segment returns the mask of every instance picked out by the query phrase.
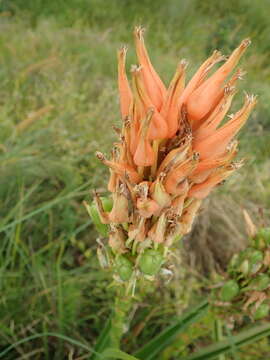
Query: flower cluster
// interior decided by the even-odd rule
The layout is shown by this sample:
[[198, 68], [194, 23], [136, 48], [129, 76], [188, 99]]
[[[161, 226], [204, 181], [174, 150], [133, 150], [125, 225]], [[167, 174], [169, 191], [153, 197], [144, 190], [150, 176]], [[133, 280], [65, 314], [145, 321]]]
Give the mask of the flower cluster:
[[[116, 267], [116, 271], [122, 280], [128, 280], [135, 274], [153, 276], [158, 272], [171, 245], [178, 239], [189, 232], [202, 201], [212, 190], [241, 166], [242, 162], [234, 162], [238, 144], [234, 138], [247, 119], [256, 103], [255, 96], [246, 95], [242, 108], [223, 122], [236, 93], [236, 83], [243, 75], [243, 71], [239, 69], [231, 74], [250, 43], [248, 39], [242, 41], [229, 57], [225, 58], [219, 51], [215, 51], [199, 68], [189, 82], [185, 85], [187, 62], [183, 59], [178, 65], [176, 71], [167, 89], [152, 65], [145, 46], [142, 27], [137, 27], [134, 32], [135, 42], [138, 64], [131, 67], [131, 82], [127, 77], [125, 65], [127, 50], [124, 46], [118, 53], [118, 79], [122, 124], [122, 129], [116, 129], [120, 140], [114, 144], [110, 159], [100, 152], [96, 153], [97, 158], [110, 169], [110, 178], [107, 189], [112, 193], [112, 205], [105, 208], [103, 199], [95, 192], [94, 197], [94, 206], [90, 212], [95, 212], [99, 222], [109, 227], [109, 237], [110, 257]], [[214, 65], [224, 62], [217, 70], [213, 71]]]

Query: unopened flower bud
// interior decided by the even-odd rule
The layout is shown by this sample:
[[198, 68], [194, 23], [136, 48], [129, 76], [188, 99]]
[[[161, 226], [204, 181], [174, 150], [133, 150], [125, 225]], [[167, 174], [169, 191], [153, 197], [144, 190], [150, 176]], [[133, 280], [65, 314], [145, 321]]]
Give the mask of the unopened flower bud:
[[253, 252], [251, 252], [249, 256], [250, 266], [250, 273], [253, 274], [254, 274], [261, 268], [263, 260], [263, 254], [261, 251], [257, 250], [253, 250]]
[[228, 267], [229, 272], [234, 272], [236, 270], [240, 260], [239, 255], [240, 254], [234, 254], [231, 259], [229, 264]]
[[240, 264], [239, 269], [239, 270], [243, 275], [247, 276], [245, 275], [248, 275], [250, 267], [249, 261], [246, 259]]
[[[94, 202], [90, 205], [85, 202], [84, 201], [85, 208], [86, 206], [87, 211], [90, 216], [97, 231], [105, 237], [108, 236], [108, 225], [102, 223], [96, 203]], [[100, 197], [100, 198], [104, 211], [107, 212], [111, 211], [112, 207], [112, 201], [110, 198], [104, 197]]]
[[266, 274], [260, 274], [253, 279], [252, 280], [249, 285], [248, 288], [256, 291], [262, 291], [268, 288], [270, 284], [270, 277]]
[[269, 305], [264, 303], [265, 304], [262, 304], [258, 307], [253, 316], [254, 318], [254, 320], [259, 320], [264, 318], [268, 316], [270, 308]]
[[246, 248], [240, 255], [240, 259], [242, 260], [239, 266], [239, 271], [243, 273], [243, 275], [247, 276], [249, 274], [255, 274], [261, 267], [263, 263], [263, 253], [260, 251], [253, 248]]
[[225, 283], [221, 289], [220, 296], [221, 300], [225, 302], [227, 302], [233, 300], [239, 293], [239, 287], [238, 283], [234, 280], [229, 280], [229, 281]]
[[130, 260], [129, 260], [125, 257], [122, 255], [121, 255], [116, 258], [116, 269], [118, 274], [123, 281], [128, 281], [131, 277], [133, 270], [133, 266]]
[[254, 240], [255, 244], [256, 247], [260, 249], [264, 249], [265, 247], [270, 245], [270, 227], [266, 227], [268, 228], [260, 228], [255, 236]]
[[159, 271], [164, 260], [162, 255], [160, 252], [153, 249], [147, 249], [142, 255], [139, 262], [139, 267], [142, 272], [143, 273], [151, 276], [156, 275]]

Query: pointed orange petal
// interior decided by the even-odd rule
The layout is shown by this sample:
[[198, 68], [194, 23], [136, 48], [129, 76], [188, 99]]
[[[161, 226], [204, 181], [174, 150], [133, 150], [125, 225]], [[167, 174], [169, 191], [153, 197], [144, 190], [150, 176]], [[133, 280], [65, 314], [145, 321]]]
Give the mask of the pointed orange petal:
[[134, 92], [138, 93], [139, 100], [143, 108], [145, 115], [149, 109], [149, 108], [153, 108], [154, 112], [152, 118], [148, 134], [148, 138], [151, 140], [159, 139], [163, 139], [167, 137], [168, 129], [167, 123], [163, 117], [159, 113], [149, 97], [144, 86], [142, 78], [142, 67], [132, 67], [133, 82]]
[[201, 200], [195, 199], [193, 199], [191, 203], [184, 209], [184, 212], [181, 218], [181, 223], [180, 221], [181, 228], [181, 232], [183, 235], [186, 234], [191, 231], [191, 229], [197, 213], [201, 204]]
[[121, 164], [114, 161], [107, 160], [104, 155], [100, 152], [96, 152], [96, 154], [97, 158], [101, 161], [116, 173], [124, 178], [127, 176], [129, 179], [131, 183], [136, 184], [140, 182], [142, 180], [141, 177], [134, 168], [127, 164]]
[[153, 109], [150, 109], [147, 114], [145, 119], [142, 121], [139, 133], [139, 139], [136, 151], [134, 155], [134, 163], [138, 166], [150, 166], [154, 163], [155, 159], [155, 155], [152, 147], [149, 141], [148, 136], [149, 129], [153, 115], [154, 112]]
[[173, 137], [176, 133], [178, 129], [180, 112], [179, 105], [179, 100], [180, 96], [184, 89], [185, 81], [185, 71], [187, 64], [186, 60], [182, 60], [179, 65], [169, 87], [166, 99], [163, 105], [161, 110], [161, 114], [165, 119], [167, 123], [168, 127], [168, 138]]
[[130, 121], [130, 151], [132, 155], [134, 155], [137, 148], [139, 137], [139, 133], [140, 123], [139, 121], [140, 117], [138, 108], [136, 103], [134, 103], [132, 111], [132, 115]]
[[213, 158], [207, 159], [200, 161], [196, 168], [189, 177], [190, 180], [194, 183], [201, 183], [207, 179], [209, 175], [213, 172], [213, 170], [225, 165], [232, 161], [232, 159], [236, 156], [237, 152], [237, 147], [238, 143], [234, 142], [229, 150], [223, 155], [217, 158]]
[[122, 194], [114, 193], [113, 196], [113, 207], [109, 215], [110, 222], [117, 223], [122, 223], [130, 221], [129, 216], [129, 212], [128, 199]]
[[184, 206], [184, 202], [186, 198], [187, 192], [187, 190], [185, 193], [179, 196], [178, 196], [173, 200], [172, 205], [173, 208], [176, 213], [179, 217], [183, 214], [182, 213]]
[[192, 138], [191, 136], [187, 136], [182, 140], [182, 144], [178, 147], [171, 150], [166, 156], [160, 165], [158, 169], [158, 175], [162, 172], [166, 172], [174, 166], [176, 166], [181, 162], [185, 160], [188, 154], [191, 149], [191, 142]]
[[193, 197], [197, 199], [202, 199], [209, 195], [209, 194], [214, 187], [220, 183], [225, 179], [231, 175], [234, 171], [241, 167], [242, 163], [238, 163], [240, 164], [233, 164], [229, 165], [226, 167], [219, 169], [214, 173], [205, 181], [204, 182], [199, 184], [193, 185], [189, 191], [188, 195], [189, 197]]
[[152, 227], [148, 233], [148, 236], [154, 241], [152, 242], [160, 243], [164, 242], [165, 238], [165, 234], [167, 222], [166, 215], [164, 211], [159, 217], [157, 221]]
[[181, 193], [183, 180], [185, 180], [188, 175], [192, 173], [192, 172], [196, 167], [198, 163], [199, 159], [197, 157], [193, 157], [195, 158], [189, 159], [184, 162], [175, 168], [172, 168], [168, 174], [164, 182], [164, 185], [167, 192], [173, 194], [177, 194]]
[[110, 169], [110, 176], [109, 180], [108, 185], [107, 187], [110, 192], [114, 192], [115, 191], [118, 178], [117, 174], [115, 172]]
[[228, 144], [232, 139], [236, 135], [247, 120], [252, 110], [256, 104], [256, 97], [247, 95], [246, 100], [244, 105], [232, 118], [232, 119], [208, 137], [198, 142], [194, 148], [195, 151], [199, 152], [201, 159], [212, 158], [224, 152]]
[[211, 114], [208, 119], [206, 119], [194, 134], [193, 146], [195, 147], [198, 142], [214, 133], [216, 129], [221, 122], [228, 111], [231, 105], [234, 96], [236, 92], [235, 88], [225, 88], [224, 91], [224, 95], [221, 100]]
[[234, 51], [226, 62], [209, 78], [191, 94], [187, 102], [187, 110], [189, 118], [193, 123], [201, 119], [208, 114], [211, 109], [215, 106], [218, 100], [220, 93], [219, 91], [222, 85], [226, 78], [233, 69], [237, 64], [243, 54], [250, 43], [250, 40], [246, 39], [247, 40], [243, 40], [239, 47], [234, 50]]
[[205, 79], [205, 78], [213, 66], [217, 63], [225, 59], [225, 57], [218, 51], [214, 51], [213, 53], [200, 67], [189, 82], [184, 90], [179, 102], [179, 107], [181, 111], [181, 108], [182, 104], [185, 104], [190, 95], [198, 88]]
[[136, 27], [134, 32], [135, 40], [136, 51], [139, 63], [142, 67], [142, 71], [143, 81], [146, 88], [148, 94], [151, 100], [153, 105], [159, 110], [161, 109], [164, 99], [166, 95], [166, 89], [163, 83], [154, 68], [150, 60], [144, 43], [144, 39], [143, 35], [144, 29], [140, 27]]
[[125, 62], [127, 49], [128, 48], [124, 47], [122, 49], [118, 51], [118, 85], [120, 97], [120, 102], [121, 114], [123, 119], [130, 114], [129, 113], [129, 112], [132, 101], [132, 94], [127, 77], [125, 67]]
[[160, 208], [156, 201], [148, 198], [146, 199], [138, 199], [137, 202], [137, 207], [139, 211], [140, 216], [144, 217], [145, 218], [149, 218], [157, 213], [160, 209]]

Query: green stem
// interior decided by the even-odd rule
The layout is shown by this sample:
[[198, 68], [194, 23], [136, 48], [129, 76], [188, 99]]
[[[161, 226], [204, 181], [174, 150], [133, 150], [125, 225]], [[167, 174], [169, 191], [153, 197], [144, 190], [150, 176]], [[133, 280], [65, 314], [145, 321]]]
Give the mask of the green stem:
[[122, 287], [118, 289], [115, 299], [114, 309], [111, 322], [110, 337], [110, 347], [117, 348], [115, 349], [120, 349], [120, 345], [123, 334], [127, 325], [127, 315], [131, 308], [132, 304], [132, 300], [131, 296], [125, 294], [125, 289], [126, 288]]
[[[223, 332], [223, 325], [221, 320], [220, 319], [216, 319], [214, 325], [214, 338], [216, 342], [222, 341], [224, 339]], [[217, 360], [226, 360], [225, 356], [226, 355], [222, 354], [218, 356]]]

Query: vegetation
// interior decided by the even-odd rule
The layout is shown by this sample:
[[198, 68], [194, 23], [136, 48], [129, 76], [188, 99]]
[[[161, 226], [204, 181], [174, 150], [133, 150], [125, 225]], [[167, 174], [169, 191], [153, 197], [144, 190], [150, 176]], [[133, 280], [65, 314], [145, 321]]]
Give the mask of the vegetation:
[[[0, 168], [0, 291], [0, 359], [85, 359], [89, 357], [87, 349], [93, 346], [109, 314], [113, 301], [114, 289], [110, 288], [111, 275], [99, 269], [96, 254], [96, 233], [82, 204], [83, 199], [89, 199], [89, 190], [97, 188], [103, 191], [108, 173], [95, 158], [94, 153], [97, 149], [108, 152], [115, 137], [111, 125], [120, 122], [116, 75], [116, 50], [124, 43], [130, 44], [133, 25], [144, 24], [147, 28], [146, 40], [154, 63], [166, 81], [172, 76], [176, 62], [185, 57], [189, 62], [189, 76], [214, 48], [221, 48], [229, 53], [243, 38], [250, 36], [253, 42], [242, 63], [248, 73], [248, 81], [244, 79], [244, 86], [248, 91], [259, 95], [259, 103], [241, 137], [241, 152], [246, 159], [246, 165], [219, 190], [219, 197], [212, 196], [192, 234], [191, 250], [196, 256], [198, 268], [183, 265], [182, 257], [175, 260], [174, 278], [165, 286], [162, 279], [159, 285], [139, 306], [140, 310], [132, 317], [131, 330], [123, 339], [123, 348], [127, 351], [137, 350], [193, 302], [198, 303], [203, 295], [200, 287], [208, 285], [208, 277], [202, 279], [197, 272], [199, 267], [206, 269], [202, 259], [209, 255], [204, 248], [206, 243], [211, 245], [212, 268], [206, 268], [208, 275], [220, 264], [224, 253], [228, 259], [234, 249], [243, 247], [241, 206], [256, 214], [263, 209], [265, 223], [269, 217], [270, 201], [270, 89], [268, 0], [254, 1], [246, 0], [218, 2], [193, 0], [150, 1], [112, 0], [108, 1], [94, 0], [1, 0], [0, 5]], [[210, 342], [214, 319], [209, 315], [176, 339], [160, 358], [166, 360], [175, 359]], [[245, 347], [233, 355], [228, 355], [228, 359], [264, 359], [269, 352], [269, 343], [264, 339], [258, 344]], [[128, 66], [135, 62], [134, 52], [130, 50]], [[32, 340], [19, 344], [19, 340], [32, 336]], [[10, 344], [14, 346], [7, 354], [1, 355]], [[87, 348], [77, 345], [77, 340]]]

